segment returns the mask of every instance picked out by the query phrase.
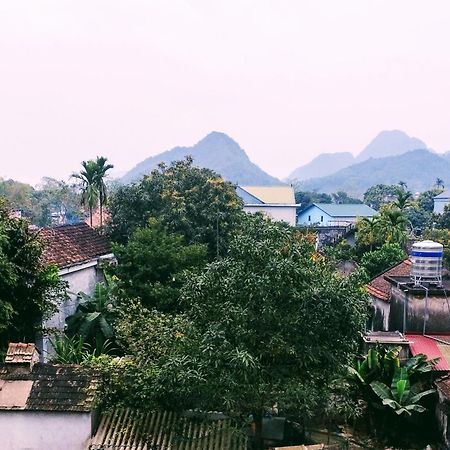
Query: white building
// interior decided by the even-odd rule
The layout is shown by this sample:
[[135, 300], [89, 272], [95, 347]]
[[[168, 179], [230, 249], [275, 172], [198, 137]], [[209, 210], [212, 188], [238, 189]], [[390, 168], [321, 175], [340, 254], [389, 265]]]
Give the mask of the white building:
[[85, 450], [95, 427], [94, 402], [98, 381], [87, 368], [73, 365], [51, 365], [37, 362], [39, 358], [34, 344], [13, 343], [9, 345], [4, 364], [0, 364], [0, 434], [1, 438], [0, 449], [5, 450]]
[[[84, 223], [44, 228], [39, 231], [39, 236], [44, 244], [43, 257], [43, 263], [47, 265], [52, 264], [57, 266], [59, 270], [59, 276], [68, 283], [68, 298], [63, 300], [59, 306], [59, 311], [43, 324], [45, 329], [63, 331], [65, 327], [65, 319], [74, 313], [79, 304], [78, 293], [83, 292], [89, 295], [93, 294], [96, 283], [104, 280], [102, 263], [114, 260], [110, 244], [106, 238]], [[43, 359], [51, 352], [49, 338], [44, 335], [42, 342], [38, 343]]]
[[290, 186], [237, 186], [236, 191], [239, 196], [244, 200], [244, 211], [249, 213], [262, 212], [272, 219], [280, 221], [284, 221], [293, 226], [296, 224], [296, 211], [299, 206], [295, 202], [294, 188]]
[[449, 205], [450, 203], [450, 189], [448, 189], [443, 192], [435, 197], [434, 198], [434, 213], [437, 214], [442, 214], [444, 211], [445, 206]]

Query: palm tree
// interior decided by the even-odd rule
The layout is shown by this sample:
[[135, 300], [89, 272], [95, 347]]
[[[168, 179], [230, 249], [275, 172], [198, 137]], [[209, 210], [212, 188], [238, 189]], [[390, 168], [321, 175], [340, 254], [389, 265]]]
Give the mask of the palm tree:
[[410, 200], [413, 194], [409, 191], [401, 190], [399, 189], [397, 193], [397, 199], [394, 203], [394, 204], [400, 211], [404, 211], [409, 205], [410, 207]]
[[99, 201], [100, 223], [100, 228], [103, 224], [103, 208], [107, 203], [107, 190], [105, 182], [105, 178], [108, 170], [112, 169], [114, 166], [111, 164], [106, 164], [107, 158], [103, 157], [97, 157], [95, 162], [96, 166], [96, 183], [99, 196]]
[[407, 219], [403, 212], [399, 208], [386, 208], [382, 213], [380, 217], [380, 226], [385, 236], [386, 243], [397, 243], [401, 245], [404, 245], [407, 239], [406, 228], [407, 223]]
[[90, 160], [88, 161], [83, 161], [81, 164], [83, 168], [79, 173], [72, 174], [72, 177], [80, 180], [81, 184], [82, 193], [81, 198], [81, 203], [84, 207], [89, 209], [90, 223], [91, 228], [92, 226], [92, 219], [93, 209], [97, 204], [99, 196], [97, 177], [98, 170], [97, 169], [97, 165], [95, 161]]
[[378, 237], [377, 235], [378, 233], [380, 222], [379, 217], [376, 216], [372, 217], [364, 217], [359, 220], [357, 225], [358, 239], [370, 246], [370, 252], [373, 248], [373, 245], [377, 243]]
[[408, 189], [407, 188], [407, 183], [404, 181], [400, 180], [398, 183], [399, 186], [404, 190]]
[[438, 177], [437, 176], [435, 184], [436, 184], [437, 189], [438, 188], [440, 188], [444, 189], [444, 183], [442, 179]]

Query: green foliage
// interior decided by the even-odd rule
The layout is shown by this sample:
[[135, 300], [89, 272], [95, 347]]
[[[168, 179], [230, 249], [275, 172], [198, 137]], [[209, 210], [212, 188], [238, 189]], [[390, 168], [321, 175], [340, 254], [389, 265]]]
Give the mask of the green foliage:
[[340, 241], [335, 245], [331, 245], [325, 246], [322, 250], [326, 255], [336, 261], [356, 261], [356, 254], [355, 249], [347, 242], [348, 241], [344, 239]]
[[207, 265], [203, 272], [191, 274], [181, 291], [186, 313], [179, 318], [145, 310], [136, 320], [136, 310], [127, 306], [118, 325], [119, 334], [129, 350], [146, 363], [141, 366], [139, 384], [135, 389], [147, 404], [159, 403], [168, 408], [187, 408], [220, 409], [237, 415], [253, 413], [260, 417], [264, 409], [272, 407], [276, 402], [282, 411], [293, 411], [305, 417], [310, 416], [323, 404], [328, 385], [353, 357], [358, 333], [363, 330], [366, 316], [366, 293], [356, 277], [341, 277], [319, 256], [314, 253], [313, 245], [294, 229], [282, 224], [272, 222], [258, 215], [245, 216], [240, 232], [232, 242], [228, 253], [225, 257]]
[[434, 209], [434, 197], [438, 195], [443, 192], [443, 190], [438, 188], [434, 188], [423, 192], [419, 195], [418, 200], [417, 200], [419, 208], [430, 213], [432, 213]]
[[350, 197], [346, 192], [342, 191], [338, 191], [338, 192], [331, 194], [334, 203], [339, 204], [358, 204], [362, 203], [361, 199]]
[[332, 203], [332, 199], [331, 195], [324, 193], [320, 193], [312, 191], [313, 192], [303, 191], [296, 191], [295, 194], [295, 200], [297, 204], [301, 204], [300, 210], [302, 211], [307, 208], [310, 204], [315, 203], [324, 203], [328, 204]]
[[398, 185], [392, 185], [378, 184], [369, 188], [364, 194], [364, 203], [369, 205], [373, 208], [378, 210], [381, 205], [389, 203], [395, 198], [398, 192]]
[[116, 244], [113, 249], [118, 261], [118, 265], [109, 269], [117, 277], [116, 284], [126, 298], [140, 298], [146, 307], [155, 307], [162, 311], [174, 311], [179, 310], [179, 291], [184, 279], [183, 271], [187, 269], [197, 269], [202, 267], [206, 264], [207, 249], [205, 245], [197, 244], [185, 245], [182, 235], [168, 232], [165, 227], [154, 219], [150, 219], [147, 227], [135, 231], [126, 245]]
[[209, 169], [195, 167], [191, 158], [174, 162], [170, 165], [161, 164], [151, 174], [136, 185], [120, 187], [111, 199], [109, 209], [111, 217], [107, 228], [113, 240], [124, 244], [138, 227], [145, 227], [150, 217], [156, 218], [167, 227], [169, 231], [182, 234], [187, 244], [207, 244], [209, 255], [224, 254], [242, 216], [242, 201], [237, 195], [232, 184], [223, 180], [219, 175]]
[[66, 318], [67, 328], [66, 334], [70, 337], [79, 337], [89, 345], [95, 348], [102, 348], [106, 342], [114, 339], [114, 330], [112, 324], [114, 318], [115, 300], [111, 293], [109, 288], [103, 283], [97, 283], [92, 297], [81, 292], [78, 295], [81, 302], [77, 308], [76, 313]]
[[447, 268], [450, 267], [450, 229], [428, 229], [424, 231], [423, 236], [424, 239], [428, 239], [442, 244], [444, 249], [443, 256], [444, 264]]
[[407, 255], [400, 245], [396, 243], [392, 244], [385, 243], [379, 249], [364, 253], [360, 261], [360, 266], [366, 270], [370, 278], [372, 278], [382, 272], [405, 259]]
[[21, 219], [13, 219], [9, 217], [9, 211], [4, 203], [0, 201], [0, 348], [4, 348], [9, 341], [15, 341], [34, 342], [36, 333], [40, 328], [41, 320], [50, 316], [56, 309], [57, 303], [65, 297], [66, 284], [59, 279], [57, 268], [53, 266], [43, 267], [41, 263], [42, 245], [39, 239], [39, 234], [30, 230], [28, 222]]

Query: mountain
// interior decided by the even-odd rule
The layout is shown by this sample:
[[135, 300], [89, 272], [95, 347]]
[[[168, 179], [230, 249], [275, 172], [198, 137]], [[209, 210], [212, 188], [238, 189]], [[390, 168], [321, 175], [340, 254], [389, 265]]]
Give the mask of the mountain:
[[368, 188], [376, 184], [396, 184], [401, 180], [406, 182], [409, 190], [413, 192], [430, 189], [435, 183], [437, 177], [442, 178], [447, 185], [450, 180], [450, 160], [440, 156], [427, 150], [415, 150], [399, 155], [380, 158], [373, 158], [340, 170], [333, 174], [325, 177], [311, 179], [296, 184], [296, 190], [310, 191], [315, 190], [328, 193], [336, 192], [342, 190], [351, 195], [361, 197]]
[[336, 153], [325, 153], [318, 156], [309, 163], [297, 168], [289, 175], [288, 180], [298, 180], [300, 181], [330, 175], [340, 170], [353, 164], [362, 162], [370, 158], [380, 158], [398, 155], [417, 149], [427, 149], [427, 145], [422, 141], [416, 138], [409, 136], [401, 130], [386, 130], [381, 132], [355, 157], [350, 153], [346, 152]]
[[329, 175], [343, 168], [350, 166], [354, 161], [354, 156], [349, 152], [341, 152], [339, 153], [325, 153], [321, 154], [305, 165], [297, 168], [288, 177], [289, 180], [301, 180], [308, 179], [312, 177], [321, 177]]
[[379, 158], [403, 154], [412, 150], [427, 149], [427, 145], [422, 141], [416, 138], [408, 136], [407, 134], [399, 130], [386, 130], [379, 133], [357, 156], [355, 162], [361, 162], [371, 158]]
[[194, 160], [194, 164], [198, 166], [212, 169], [230, 181], [242, 185], [273, 185], [282, 184], [282, 182], [266, 173], [256, 165], [252, 163], [245, 152], [234, 140], [224, 133], [214, 131], [209, 134], [192, 147], [177, 147], [146, 159], [138, 164], [123, 176], [121, 180], [125, 184], [139, 180], [143, 175], [148, 174], [160, 163], [170, 163], [171, 161], [183, 159], [188, 155], [192, 156]]

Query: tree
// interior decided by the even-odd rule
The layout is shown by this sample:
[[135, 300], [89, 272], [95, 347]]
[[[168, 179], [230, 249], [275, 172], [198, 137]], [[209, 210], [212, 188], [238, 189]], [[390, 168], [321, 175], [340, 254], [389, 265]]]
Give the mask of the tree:
[[96, 206], [98, 202], [99, 196], [98, 184], [97, 179], [97, 165], [95, 161], [91, 160], [87, 161], [84, 161], [81, 163], [83, 168], [79, 173], [72, 174], [72, 177], [80, 180], [81, 186], [81, 204], [89, 210], [90, 225], [92, 228], [92, 219], [93, 211]]
[[400, 262], [406, 258], [406, 252], [401, 248], [399, 244], [395, 243], [392, 244], [386, 243], [379, 249], [364, 253], [360, 261], [360, 265], [366, 270], [371, 279], [380, 273]]
[[114, 167], [112, 164], [106, 164], [107, 158], [103, 157], [97, 157], [95, 161], [96, 169], [96, 184], [98, 193], [99, 203], [100, 223], [100, 227], [104, 226], [103, 225], [103, 210], [104, 206], [106, 206], [108, 198], [107, 192], [107, 188], [105, 183], [105, 179], [108, 171]]
[[195, 270], [202, 267], [206, 264], [207, 250], [206, 245], [196, 244], [186, 245], [182, 235], [168, 232], [166, 228], [155, 219], [151, 219], [147, 227], [135, 231], [126, 245], [114, 245], [113, 250], [118, 260], [118, 265], [109, 269], [115, 276], [117, 286], [127, 298], [140, 298], [144, 306], [168, 312], [174, 312], [180, 310], [179, 299], [179, 291], [184, 279], [183, 272], [187, 269]]
[[378, 210], [381, 205], [389, 203], [396, 198], [398, 190], [398, 185], [389, 185], [379, 184], [369, 188], [364, 194], [364, 203], [365, 203]]
[[407, 189], [407, 183], [404, 181], [400, 180], [398, 183], [399, 187], [400, 185], [401, 190], [406, 191]]
[[444, 183], [442, 179], [438, 177], [437, 176], [435, 184], [438, 189], [440, 189], [438, 188], [444, 189]]
[[70, 337], [81, 337], [83, 341], [97, 349], [103, 348], [108, 340], [111, 341], [114, 337], [114, 333], [112, 323], [115, 305], [115, 301], [107, 285], [97, 282], [93, 295], [90, 296], [82, 292], [78, 293], [79, 298], [81, 301], [75, 313], [66, 319], [67, 327], [66, 333]]
[[380, 238], [379, 230], [380, 224], [380, 220], [378, 216], [368, 217], [359, 218], [356, 223], [356, 227], [357, 231], [356, 235], [358, 246], [363, 247], [369, 247], [369, 250], [372, 251], [374, 246], [381, 243]]
[[138, 184], [119, 188], [111, 199], [109, 208], [110, 216], [108, 231], [114, 241], [121, 243], [125, 243], [137, 227], [145, 227], [150, 217], [156, 218], [167, 227], [168, 231], [183, 234], [186, 244], [207, 244], [210, 258], [217, 254], [224, 254], [231, 238], [242, 216], [242, 200], [237, 196], [234, 186], [209, 169], [194, 167], [192, 157], [181, 161], [174, 161], [169, 166], [162, 164]]
[[0, 200], [0, 350], [6, 346], [9, 341], [33, 342], [44, 318], [48, 318], [55, 312], [58, 301], [64, 298], [66, 286], [59, 278], [57, 268], [53, 266], [43, 266], [41, 260], [43, 247], [40, 241], [38, 232], [31, 231], [26, 220], [10, 218], [8, 207]]
[[342, 191], [338, 191], [338, 192], [332, 194], [333, 202], [337, 204], [358, 204], [362, 203], [362, 201], [358, 199], [350, 197], [346, 192]]
[[324, 203], [331, 204], [332, 200], [331, 195], [324, 193], [313, 192], [307, 191], [296, 191], [295, 194], [295, 199], [296, 203], [301, 205], [300, 210], [302, 211], [307, 208], [310, 204], [315, 203]]
[[397, 193], [397, 198], [393, 204], [397, 208], [402, 212], [411, 205], [411, 202], [412, 194], [410, 191], [402, 190], [399, 189]]
[[[255, 448], [261, 448], [261, 422], [263, 413], [276, 405], [283, 413], [294, 412], [305, 419], [319, 409], [330, 382], [342, 371], [352, 358], [356, 349], [358, 333], [363, 330], [366, 316], [366, 296], [356, 275], [342, 277], [322, 258], [314, 253], [314, 245], [296, 230], [258, 215], [249, 215], [244, 218], [240, 232], [231, 243], [226, 256], [207, 265], [204, 271], [191, 275], [182, 289], [181, 299], [185, 306], [187, 326], [169, 333], [172, 339], [178, 336], [171, 350], [147, 366], [147, 387], [139, 391], [141, 396], [155, 398], [166, 407], [179, 408], [199, 408], [205, 410], [220, 410], [241, 418], [252, 414], [256, 424]], [[139, 326], [131, 334], [133, 342], [140, 342]], [[146, 346], [140, 346], [138, 360], [145, 360]], [[131, 327], [132, 316], [126, 315], [125, 322]]]
[[407, 235], [406, 231], [407, 221], [405, 214], [399, 209], [395, 207], [386, 207], [382, 209], [380, 216], [380, 229], [385, 243], [397, 243], [400, 245], [404, 245], [407, 239]]

